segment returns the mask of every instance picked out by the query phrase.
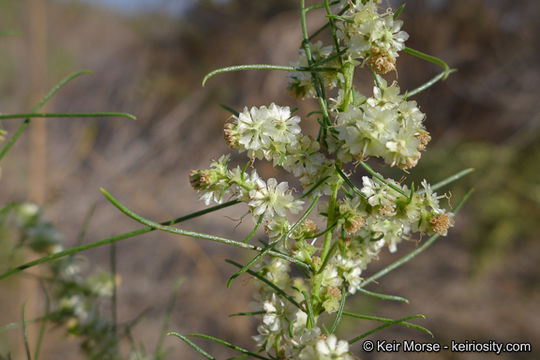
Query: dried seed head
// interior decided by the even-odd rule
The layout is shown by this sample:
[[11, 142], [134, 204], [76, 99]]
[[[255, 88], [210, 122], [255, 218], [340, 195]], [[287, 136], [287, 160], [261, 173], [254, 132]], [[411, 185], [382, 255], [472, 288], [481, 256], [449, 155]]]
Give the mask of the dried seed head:
[[380, 215], [385, 216], [390, 215], [394, 212], [395, 208], [395, 206], [390, 204], [384, 204], [383, 206], [382, 204], [378, 211]]
[[342, 295], [340, 290], [339, 289], [339, 288], [332, 286], [328, 286], [326, 289], [328, 295], [337, 299], [341, 299]]
[[344, 226], [345, 230], [349, 233], [355, 233], [360, 230], [360, 229], [365, 223], [365, 219], [358, 215], [346, 221]]
[[413, 157], [406, 158], [404, 165], [403, 163], [398, 165], [399, 168], [405, 171], [406, 170], [412, 168], [417, 165], [418, 162], [421, 156], [421, 155], [419, 152]]
[[430, 219], [430, 223], [431, 223], [435, 232], [440, 235], [446, 235], [447, 233], [448, 228], [453, 225], [453, 222], [451, 218], [448, 214], [442, 213], [444, 214], [437, 214]]
[[196, 190], [200, 190], [212, 184], [212, 180], [211, 176], [207, 170], [192, 170], [189, 175], [190, 181], [191, 186]]
[[230, 148], [235, 149], [238, 147], [237, 138], [237, 134], [235, 128], [234, 123], [230, 122], [227, 122], [224, 127], [224, 136], [226, 143]]
[[302, 224], [303, 229], [308, 233], [311, 234], [316, 234], [318, 230], [316, 223], [309, 219], [306, 219]]
[[391, 71], [396, 71], [395, 65], [396, 59], [389, 55], [386, 50], [381, 50], [376, 47], [372, 47], [371, 50], [372, 55], [367, 59], [367, 64], [378, 74], [385, 74]]
[[415, 137], [420, 141], [420, 145], [417, 148], [418, 151], [420, 151], [424, 150], [431, 139], [429, 132], [425, 131], [420, 131]]

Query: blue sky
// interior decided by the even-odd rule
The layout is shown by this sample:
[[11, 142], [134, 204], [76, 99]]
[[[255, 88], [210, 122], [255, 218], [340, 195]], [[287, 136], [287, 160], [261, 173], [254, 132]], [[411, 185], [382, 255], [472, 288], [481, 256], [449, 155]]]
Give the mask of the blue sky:
[[133, 14], [148, 11], [158, 11], [171, 14], [180, 14], [192, 5], [197, 0], [67, 0], [75, 2], [79, 1], [110, 8], [128, 14]]

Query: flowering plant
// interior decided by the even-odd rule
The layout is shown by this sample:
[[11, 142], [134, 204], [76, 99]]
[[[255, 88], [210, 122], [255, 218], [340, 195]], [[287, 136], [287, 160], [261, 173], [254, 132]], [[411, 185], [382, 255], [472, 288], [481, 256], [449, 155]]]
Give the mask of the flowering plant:
[[[301, 120], [290, 108], [275, 105], [245, 108], [240, 113], [228, 108], [233, 114], [224, 131], [225, 141], [233, 149], [248, 155], [248, 161], [243, 168], [230, 166], [230, 155], [223, 155], [206, 169], [191, 171], [190, 181], [207, 205], [227, 199], [246, 204], [256, 226], [241, 244], [247, 244], [262, 226], [268, 239], [255, 257], [245, 265], [229, 262], [241, 269], [231, 277], [228, 285], [241, 274], [247, 273], [260, 280], [255, 298], [259, 304], [257, 311], [249, 314], [261, 316], [257, 334], [254, 338], [259, 349], [257, 353], [231, 346], [241, 352], [258, 358], [301, 359], [352, 359], [348, 345], [364, 338], [365, 334], [348, 341], [337, 339], [334, 333], [344, 315], [363, 317], [344, 311], [346, 297], [357, 293], [400, 301], [404, 298], [374, 293], [363, 288], [423, 250], [439, 236], [445, 236], [454, 223], [454, 215], [461, 203], [452, 212], [439, 205], [442, 197], [433, 191], [471, 171], [466, 170], [436, 185], [431, 185], [425, 180], [417, 187], [385, 178], [364, 162], [370, 157], [379, 158], [387, 165], [407, 171], [416, 165], [431, 138], [423, 123], [425, 116], [411, 97], [449, 75], [453, 71], [441, 60], [404, 46], [409, 34], [401, 30], [402, 22], [397, 19], [403, 6], [395, 12], [390, 9], [383, 10], [376, 0], [328, 2], [308, 7], [300, 0], [303, 40], [298, 59], [292, 66], [252, 65], [223, 68], [210, 73], [202, 82], [219, 73], [246, 69], [272, 69], [289, 71], [290, 89], [297, 97], [317, 99], [319, 131], [315, 138], [303, 133], [299, 125]], [[402, 93], [396, 81], [389, 84], [381, 75], [396, 71], [396, 61], [401, 51], [444, 66], [443, 72], [419, 88]], [[415, 234], [431, 236], [426, 243], [388, 268], [366, 279], [362, 273], [385, 247], [393, 253], [401, 241], [411, 239]], [[266, 160], [296, 177], [302, 188], [302, 195], [296, 199], [288, 182], [261, 178], [256, 170], [247, 171], [258, 160]], [[356, 69], [366, 69], [374, 74], [373, 94], [365, 95], [356, 90], [353, 80]], [[307, 33], [306, 13], [318, 9], [325, 10], [329, 22], [312, 36]], [[355, 186], [346, 169], [351, 163], [355, 169], [359, 164], [370, 176], [362, 176], [362, 186]], [[330, 29], [334, 45], [325, 46], [322, 41], [313, 42], [313, 37], [326, 28]], [[411, 326], [429, 333], [428, 329], [406, 322], [409, 317], [396, 321], [385, 319], [379, 321]], [[324, 313], [336, 315], [330, 330], [322, 324], [321, 318]], [[172, 332], [208, 358], [212, 358], [184, 336]], [[294, 276], [293, 266], [301, 269], [303, 276]], [[290, 216], [304, 211], [293, 223]], [[197, 334], [223, 344], [221, 340]]]
[[[170, 333], [184, 341], [207, 359], [215, 358], [191, 341], [190, 336], [209, 339], [248, 356], [263, 359], [300, 359], [304, 360], [353, 359], [349, 345], [390, 325], [399, 324], [430, 333], [426, 328], [408, 321], [423, 315], [415, 315], [396, 320], [345, 312], [346, 298], [359, 293], [370, 297], [407, 302], [405, 298], [369, 291], [366, 287], [429, 247], [440, 236], [445, 236], [454, 223], [454, 216], [470, 192], [451, 211], [442, 207], [436, 190], [469, 173], [470, 168], [431, 186], [425, 179], [419, 186], [387, 178], [371, 168], [366, 162], [370, 158], [408, 173], [419, 161], [431, 138], [423, 123], [425, 116], [412, 97], [454, 72], [444, 61], [405, 46], [408, 36], [398, 18], [403, 6], [396, 10], [385, 9], [375, 0], [323, 0], [318, 4], [306, 7], [305, 0], [299, 0], [303, 40], [299, 52], [299, 59], [290, 66], [266, 65], [262, 64], [227, 67], [208, 73], [203, 82], [218, 74], [233, 71], [259, 69], [289, 71], [289, 90], [300, 99], [314, 99], [320, 107], [316, 114], [319, 128], [316, 136], [304, 135], [296, 109], [272, 104], [238, 110], [226, 107], [233, 115], [224, 127], [225, 142], [234, 150], [247, 155], [246, 166], [232, 166], [230, 154], [212, 161], [209, 168], [190, 172], [190, 182], [206, 205], [218, 203], [212, 207], [161, 224], [135, 214], [102, 188], [103, 194], [122, 212], [144, 225], [142, 229], [66, 250], [62, 249], [1, 274], [0, 279], [34, 265], [155, 230], [209, 240], [254, 251], [256, 255], [245, 265], [226, 260], [239, 270], [231, 276], [228, 285], [245, 273], [257, 279], [259, 284], [254, 296], [259, 308], [252, 312], [237, 314], [258, 316], [260, 321], [255, 338], [257, 350], [251, 351], [207, 335]], [[245, 204], [253, 220], [253, 230], [241, 241], [179, 228], [173, 224], [241, 203]], [[381, 76], [397, 71], [396, 62], [402, 52], [439, 65], [444, 71], [413, 90], [401, 92], [397, 81], [390, 82]], [[364, 272], [385, 248], [394, 253], [399, 243], [414, 237], [430, 237], [413, 251], [382, 270], [366, 278]], [[338, 339], [335, 334], [344, 316], [383, 322], [378, 328], [349, 340]], [[258, 161], [268, 161], [297, 178], [298, 186], [273, 178], [263, 179], [254, 168]], [[354, 85], [355, 71], [366, 70], [373, 74], [373, 94], [361, 94]], [[307, 14], [313, 11], [324, 11], [329, 22], [310, 35], [307, 30]], [[314, 39], [326, 30], [330, 31], [332, 45]], [[267, 238], [260, 246], [250, 242], [263, 230]], [[352, 176], [358, 168], [366, 171], [359, 185]], [[295, 189], [301, 192], [300, 196], [293, 195]]]

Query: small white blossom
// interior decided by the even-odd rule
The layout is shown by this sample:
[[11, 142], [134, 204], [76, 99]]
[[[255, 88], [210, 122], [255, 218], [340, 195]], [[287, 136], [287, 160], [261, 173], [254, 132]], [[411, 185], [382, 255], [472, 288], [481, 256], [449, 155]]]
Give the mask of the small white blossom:
[[286, 216], [287, 210], [294, 214], [298, 213], [302, 207], [303, 201], [299, 200], [295, 200], [288, 187], [288, 183], [286, 182], [277, 183], [276, 179], [271, 178], [265, 183], [262, 179], [258, 179], [258, 189], [250, 191], [249, 196], [251, 200], [249, 205], [254, 216], [259, 216], [264, 214], [265, 217], [270, 218], [276, 215], [282, 217]]
[[392, 205], [396, 199], [396, 192], [392, 189], [390, 189], [387, 185], [380, 182], [378, 180], [372, 179], [366, 176], [362, 177], [363, 186], [360, 191], [368, 198], [368, 202], [371, 206], [386, 205]]
[[326, 339], [322, 339], [317, 342], [316, 347], [317, 360], [352, 360], [352, 357], [349, 353], [349, 346], [347, 341], [343, 340], [338, 340], [334, 334], [330, 334]]
[[348, 54], [351, 59], [362, 59], [372, 65], [375, 71], [379, 73], [385, 73], [395, 69], [395, 60], [399, 52], [405, 48], [404, 42], [408, 39], [408, 33], [401, 31], [402, 21], [394, 19], [394, 15], [391, 10], [381, 13], [378, 12], [376, 1], [358, 2], [352, 5], [342, 16], [348, 21], [338, 22], [337, 25], [339, 30], [338, 35], [343, 41], [348, 50]]
[[295, 145], [300, 135], [300, 128], [298, 124], [301, 119], [297, 116], [291, 116], [290, 108], [278, 106], [273, 103], [268, 107], [264, 106], [259, 107], [245, 108], [239, 115], [234, 117], [234, 122], [226, 130], [227, 141], [231, 144], [237, 144], [239, 151], [248, 151], [248, 155], [252, 158], [264, 159], [280, 158], [285, 151], [287, 145]]

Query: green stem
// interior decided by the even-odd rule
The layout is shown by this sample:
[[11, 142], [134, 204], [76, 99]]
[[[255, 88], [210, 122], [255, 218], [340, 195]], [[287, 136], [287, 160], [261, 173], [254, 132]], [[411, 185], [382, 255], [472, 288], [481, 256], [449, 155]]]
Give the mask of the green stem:
[[79, 118], [84, 117], [126, 117], [131, 119], [136, 120], [136, 118], [133, 114], [114, 112], [97, 112], [95, 113], [32, 113], [12, 114], [0, 115], [0, 120], [13, 119], [26, 118], [24, 119], [37, 118], [71, 118], [75, 117]]
[[348, 344], [352, 344], [372, 334], [388, 327], [393, 326], [391, 325], [401, 324], [407, 321], [408, 320], [416, 318], [425, 318], [425, 316], [421, 314], [417, 314], [415, 315], [409, 316], [396, 320], [391, 321], [374, 329], [363, 334], [350, 340]]
[[[339, 40], [337, 36], [336, 28], [334, 23], [334, 19], [333, 17], [334, 15], [331, 10], [329, 1], [328, 0], [324, 0], [324, 4], [326, 12], [328, 16], [328, 20], [331, 28], [332, 37], [334, 42], [334, 46], [336, 53], [340, 53]], [[340, 55], [339, 60], [341, 65], [343, 65], [342, 58]]]
[[27, 357], [28, 360], [31, 360], [31, 357], [29, 344], [28, 339], [28, 334], [26, 324], [25, 315], [26, 305], [26, 301], [23, 305], [22, 310], [22, 320], [23, 338], [24, 344]]
[[452, 69], [447, 72], [444, 71], [435, 76], [427, 82], [420, 86], [406, 93], [407, 97], [407, 98], [415, 95], [423, 91], [432, 86], [436, 83], [442, 79], [447, 77], [450, 74], [457, 71], [456, 69]]
[[168, 302], [167, 308], [163, 322], [161, 333], [156, 347], [155, 355], [155, 359], [159, 360], [165, 357], [162, 350], [164, 340], [167, 333], [167, 330], [170, 324], [171, 316], [174, 309], [174, 304], [179, 290], [184, 280], [183, 278], [178, 278], [175, 283]]
[[345, 93], [344, 102], [342, 105], [342, 111], [345, 112], [349, 109], [348, 108], [352, 101], [354, 88], [353, 90], [353, 83], [355, 66], [351, 63], [347, 63], [344, 68], [345, 89]]
[[[219, 74], [238, 71], [251, 70], [272, 70], [287, 71], [291, 71], [312, 72], [311, 63], [309, 68], [302, 67], [284, 66], [280, 65], [262, 64], [251, 64], [249, 65], [238, 65], [217, 69], [209, 73], [204, 77], [202, 82], [202, 86], [205, 86], [206, 82], [211, 78]], [[336, 69], [332, 68], [317, 68], [317, 71], [336, 71]]]
[[[439, 182], [430, 186], [433, 191], [443, 187], [453, 182], [458, 180], [463, 177], [473, 172], [474, 172], [474, 168], [469, 168], [461, 171]], [[421, 194], [425, 193], [425, 189], [421, 189], [416, 193]]]
[[[121, 204], [110, 194], [106, 190], [102, 188], [101, 191], [108, 200], [122, 212], [134, 220], [149, 227], [162, 231], [180, 235], [208, 240], [245, 249], [261, 252], [265, 251], [265, 249], [257, 246], [213, 235], [202, 233], [185, 230], [166, 225], [163, 225], [136, 214]], [[278, 257], [309, 269], [310, 267], [299, 259], [274, 251], [268, 251], [268, 254]]]
[[[305, 1], [306, 0], [300, 0], [301, 12], [301, 24], [303, 39], [302, 45], [304, 49], [308, 63], [311, 69], [313, 63], [313, 60], [309, 43], [309, 39], [307, 27]], [[323, 118], [327, 125], [330, 124], [330, 119], [326, 102], [326, 99], [323, 95], [324, 85], [313, 69], [311, 70], [312, 78], [317, 95], [318, 101], [321, 109], [323, 113]]]
[[[313, 33], [309, 38], [309, 42], [323, 31], [330, 26], [328, 22], [327, 22]], [[343, 9], [338, 12], [338, 15], [342, 15], [350, 7], [349, 5], [345, 5]]]
[[399, 187], [387, 181], [381, 176], [377, 173], [368, 165], [363, 161], [359, 161], [359, 164], [374, 177], [389, 187], [407, 198], [410, 196]]
[[[320, 4], [307, 7], [306, 8], [306, 12], [312, 11], [313, 10], [325, 8], [326, 6], [327, 1], [325, 0], [325, 4]], [[339, 4], [339, 1], [337, 0], [336, 1], [330, 2], [329, 6], [330, 5], [335, 5]]]
[[[333, 185], [332, 193], [329, 200], [329, 204], [327, 222], [327, 229], [336, 221], [335, 217], [336, 213], [336, 203], [338, 191], [341, 184], [341, 178]], [[333, 233], [330, 231], [326, 233], [321, 254], [321, 259], [323, 263], [330, 250], [332, 239]]]
[[[79, 76], [92, 73], [91, 71], [85, 70], [86, 71], [81, 71], [70, 74], [61, 81], [46, 94], [36, 106], [32, 109], [32, 113], [38, 112], [40, 108], [65, 85], [75, 78]], [[26, 118], [9, 140], [4, 146], [0, 152], [0, 160], [2, 159], [15, 143], [18, 139], [22, 133], [30, 123], [32, 119]]]
[[[359, 319], [377, 321], [379, 322], [390, 323], [394, 322], [395, 320], [387, 318], [373, 316], [357, 314], [348, 312], [343, 312], [343, 315], [346, 316], [355, 318]], [[414, 324], [406, 321], [402, 321], [398, 324], [403, 326], [416, 329], [424, 332], [433, 337], [433, 333], [427, 329], [419, 325]], [[423, 316], [416, 316], [421, 318]]]
[[458, 70], [454, 69], [451, 69], [447, 63], [441, 59], [436, 57], [419, 51], [408, 47], [406, 47], [403, 51], [409, 54], [442, 67], [443, 71], [439, 74], [434, 77], [430, 80], [417, 88], [407, 92], [407, 97], [413, 96], [422, 91], [430, 87], [436, 83], [441, 80], [446, 80], [447, 77], [454, 72]]
[[[333, 231], [328, 231], [325, 236], [321, 253], [321, 263], [319, 268], [314, 270], [317, 272], [313, 278], [313, 285], [312, 296], [315, 303], [313, 306], [315, 309], [319, 309], [319, 305], [318, 301], [320, 298], [320, 294], [322, 283], [322, 271], [327, 262], [327, 258], [330, 252], [331, 247], [332, 243]], [[327, 220], [327, 228], [331, 228], [334, 223], [336, 222], [335, 215], [337, 195], [341, 184], [341, 179], [338, 179], [334, 185], [333, 184], [332, 193], [329, 200]]]
[[[80, 252], [93, 248], [113, 243], [125, 239], [144, 234], [156, 230], [155, 228], [150, 226], [141, 229], [121, 234], [88, 244], [79, 246], [56, 253], [28, 262], [8, 271], [0, 274], [0, 280], [19, 272], [46, 262], [54, 260]], [[161, 225], [172, 225], [194, 218], [240, 203], [238, 200], [234, 200], [210, 208], [195, 212], [179, 218], [174, 219], [161, 223]]]
[[116, 336], [117, 328], [117, 288], [116, 279], [117, 275], [116, 256], [116, 243], [111, 243], [110, 252], [110, 260], [111, 274], [113, 283], [113, 287], [111, 303], [111, 310], [112, 324], [113, 322], [112, 328], [112, 332], [114, 336]]

